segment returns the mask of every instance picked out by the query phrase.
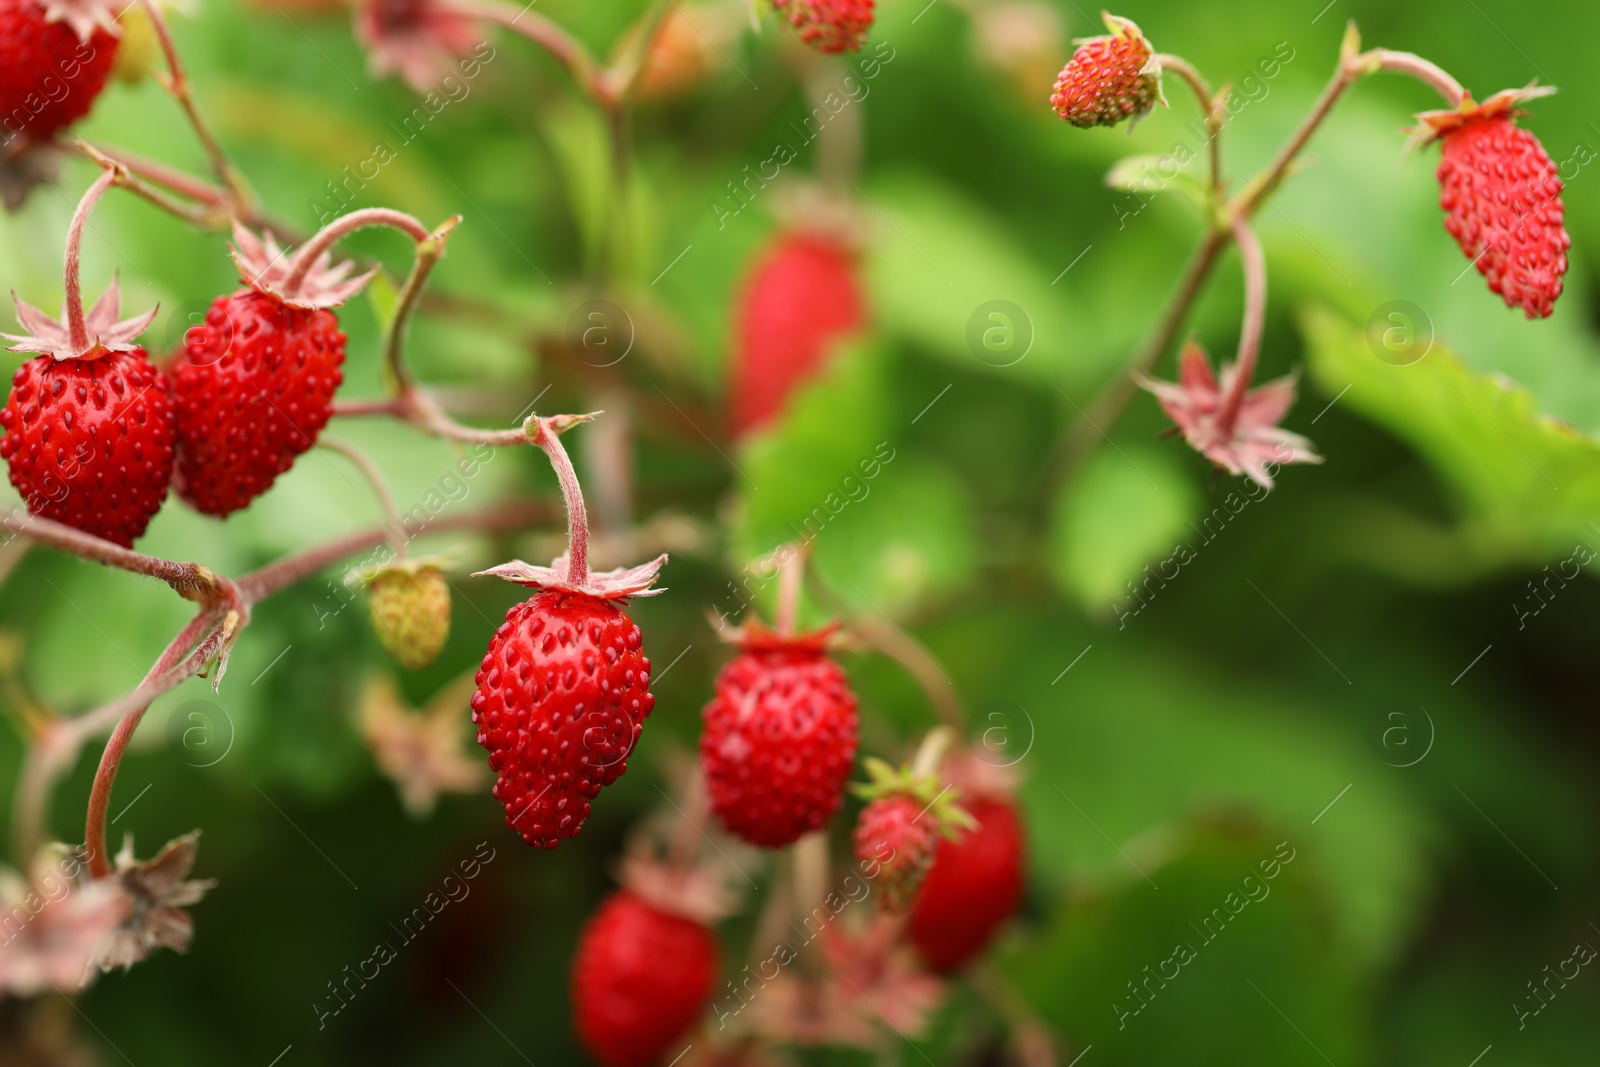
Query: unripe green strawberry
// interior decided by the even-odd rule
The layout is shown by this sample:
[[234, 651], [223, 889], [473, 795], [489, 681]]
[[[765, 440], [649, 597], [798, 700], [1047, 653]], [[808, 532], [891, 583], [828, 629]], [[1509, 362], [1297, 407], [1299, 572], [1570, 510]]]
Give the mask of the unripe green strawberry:
[[408, 669], [419, 670], [432, 662], [448, 637], [450, 623], [451, 603], [449, 583], [435, 560], [393, 562], [381, 567], [363, 580], [369, 595], [369, 607], [373, 627], [381, 643], [394, 659]]

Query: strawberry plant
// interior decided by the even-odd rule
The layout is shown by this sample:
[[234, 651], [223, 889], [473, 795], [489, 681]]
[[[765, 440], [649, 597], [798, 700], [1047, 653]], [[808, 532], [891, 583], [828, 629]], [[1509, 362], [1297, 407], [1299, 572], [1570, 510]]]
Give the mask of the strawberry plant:
[[[17, 318], [0, 445], [14, 497], [0, 509], [0, 689], [11, 830], [0, 874], [0, 1064], [588, 1062], [614, 1067], [853, 1063], [1076, 1065], [1236, 1061], [1240, 1035], [1265, 1063], [1464, 1062], [1482, 1044], [1532, 1062], [1572, 1062], [1600, 1036], [1545, 985], [1494, 1025], [1482, 1005], [1560, 943], [1559, 967], [1586, 963], [1580, 892], [1596, 876], [1584, 716], [1522, 705], [1585, 708], [1586, 569], [1600, 554], [1600, 397], [1585, 259], [1588, 144], [1557, 151], [1561, 99], [1538, 81], [1478, 98], [1439, 63], [1314, 19], [1272, 44], [1281, 10], [1229, 15], [1160, 2], [1065, 39], [1075, 13], [1038, 0], [717, 0], [523, 4], [492, 0], [299, 0], [175, 14], [163, 0], [0, 0], [0, 181]], [[1505, 70], [1500, 44], [1450, 52], [1452, 66]], [[1405, 12], [1385, 12], [1385, 34], [1429, 40]], [[1299, 77], [1326, 57], [1334, 72], [1316, 94]]]

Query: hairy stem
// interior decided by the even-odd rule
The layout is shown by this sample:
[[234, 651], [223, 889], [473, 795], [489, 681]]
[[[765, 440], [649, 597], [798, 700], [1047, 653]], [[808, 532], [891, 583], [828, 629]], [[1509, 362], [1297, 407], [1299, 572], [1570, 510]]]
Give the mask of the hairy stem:
[[1235, 217], [1232, 227], [1234, 238], [1240, 250], [1245, 282], [1245, 305], [1238, 351], [1233, 371], [1233, 380], [1219, 416], [1219, 426], [1223, 433], [1231, 432], [1255, 371], [1264, 321], [1267, 285], [1264, 255], [1259, 240], [1243, 217]]
[[589, 531], [585, 506], [581, 488], [570, 458], [560, 440], [559, 432], [550, 425], [550, 421], [534, 414], [528, 421], [536, 426], [530, 435], [534, 444], [546, 453], [557, 476], [566, 509], [568, 526], [567, 579], [574, 587], [582, 588], [587, 585], [589, 574], [587, 559]]
[[[103, 877], [111, 872], [106, 843], [106, 816], [116, 775], [130, 740], [150, 705], [147, 701], [137, 705], [121, 716], [101, 756], [88, 802], [84, 838], [90, 872], [93, 877]], [[192, 648], [204, 632], [218, 621], [215, 612], [203, 609], [173, 640], [140, 683], [141, 690], [177, 665]]]
[[1437, 65], [1411, 53], [1379, 48], [1367, 53], [1366, 57], [1375, 61], [1380, 70], [1405, 74], [1434, 87], [1451, 107], [1458, 106], [1468, 97], [1468, 93], [1456, 79]]
[[0, 515], [0, 527], [12, 533], [75, 555], [81, 558], [161, 580], [186, 599], [203, 603], [220, 603], [228, 598], [228, 583], [199, 564], [174, 561], [138, 552], [49, 519], [19, 512]]
[[412, 388], [412, 379], [404, 361], [404, 346], [405, 332], [433, 268], [443, 256], [450, 235], [462, 220], [462, 215], [456, 214], [443, 222], [418, 243], [413, 267], [399, 293], [391, 321], [386, 332], [384, 343], [385, 365], [394, 389], [402, 394]]
[[1176, 74], [1190, 87], [1198, 102], [1209, 134], [1209, 158], [1211, 186], [1217, 198], [1221, 198], [1222, 184], [1220, 141], [1220, 132], [1226, 120], [1226, 111], [1218, 106], [1209, 84], [1194, 66], [1179, 56], [1168, 54], [1159, 54], [1154, 57], [1164, 71], [1170, 71]]
[[190, 92], [186, 71], [178, 55], [167, 24], [156, 0], [140, 0], [151, 22], [169, 71], [165, 85], [186, 115], [211, 163], [214, 172], [230, 193], [232, 205], [239, 214], [250, 211], [253, 199], [240, 172], [232, 165], [198, 108]]
[[391, 226], [405, 233], [419, 244], [429, 239], [430, 233], [424, 225], [406, 213], [386, 208], [367, 208], [352, 212], [331, 222], [300, 247], [291, 257], [289, 273], [283, 285], [287, 295], [296, 294], [321, 255], [344, 237], [361, 229], [376, 226]]
[[83, 233], [93, 208], [107, 189], [117, 182], [118, 168], [114, 163], [107, 167], [86, 192], [77, 206], [71, 220], [65, 248], [64, 264], [65, 307], [73, 356], [86, 352], [90, 346], [83, 303], [80, 276], [81, 248]]

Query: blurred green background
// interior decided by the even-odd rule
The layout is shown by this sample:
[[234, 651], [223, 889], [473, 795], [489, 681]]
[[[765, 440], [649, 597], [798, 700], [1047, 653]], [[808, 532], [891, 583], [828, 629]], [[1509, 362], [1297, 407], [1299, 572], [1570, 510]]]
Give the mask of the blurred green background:
[[[976, 6], [886, 0], [869, 44], [893, 51], [856, 109], [866, 149], [858, 185], [873, 328], [769, 435], [736, 451], [719, 437], [731, 301], [742, 271], [776, 226], [770, 192], [720, 226], [711, 202], [790, 133], [807, 106], [773, 21], [734, 40], [700, 91], [637, 113], [639, 185], [617, 300], [638, 326], [638, 351], [607, 372], [543, 359], [526, 337], [565, 331], [604, 212], [601, 128], [548, 60], [506, 35], [464, 99], [450, 104], [354, 198], [435, 220], [465, 214], [433, 289], [493, 305], [521, 331], [424, 313], [409, 347], [417, 372], [485, 424], [503, 425], [548, 385], [539, 410], [590, 410], [633, 396], [638, 516], [694, 515], [711, 537], [665, 570], [669, 593], [634, 610], [659, 671], [657, 707], [626, 777], [603, 795], [582, 835], [551, 854], [524, 848], [489, 795], [447, 797], [431, 820], [409, 820], [353, 727], [363, 680], [389, 666], [358, 604], [338, 614], [321, 578], [259, 607], [218, 696], [197, 679], [155, 705], [117, 782], [112, 843], [132, 832], [143, 852], [200, 825], [199, 875], [221, 883], [197, 908], [194, 947], [101, 979], [64, 1018], [105, 1063], [159, 1064], [576, 1063], [565, 992], [571, 950], [631, 823], [660, 805], [666, 761], [692, 749], [721, 650], [705, 619], [745, 561], [770, 548], [880, 441], [896, 459], [817, 539], [815, 569], [849, 612], [883, 612], [927, 643], [971, 709], [973, 731], [1019, 760], [1033, 849], [1027, 909], [999, 949], [1004, 966], [1085, 1066], [1243, 1063], [1494, 1067], [1591, 1063], [1600, 1040], [1600, 976], [1584, 972], [1519, 1028], [1529, 985], [1599, 935], [1593, 582], [1549, 578], [1580, 544], [1600, 545], [1600, 357], [1592, 249], [1600, 246], [1600, 168], [1567, 168], [1572, 270], [1554, 317], [1531, 324], [1488, 292], [1440, 225], [1432, 150], [1406, 154], [1399, 128], [1436, 100], [1420, 85], [1380, 75], [1356, 87], [1310, 147], [1309, 164], [1258, 217], [1271, 271], [1263, 373], [1305, 372], [1288, 427], [1315, 440], [1326, 465], [1287, 469], [1269, 497], [1218, 485], [1143, 395], [1065, 488], [1052, 478], [1054, 448], [1068, 425], [1151, 325], [1200, 229], [1181, 195], [1139, 201], [1102, 180], [1117, 159], [1192, 144], [1193, 102], [1169, 82], [1171, 105], [1133, 131], [1068, 129], [1045, 103], [1066, 44], [1022, 94], [979, 48]], [[1537, 78], [1561, 88], [1526, 119], [1559, 164], [1600, 150], [1600, 7], [1585, 2], [1133, 1], [1118, 10], [1220, 84], [1292, 52], [1225, 132], [1226, 173], [1240, 181], [1267, 161], [1331, 73], [1345, 19], [1357, 19], [1366, 42], [1425, 54], [1481, 96]], [[232, 2], [208, 6], [174, 27], [203, 108], [271, 210], [307, 231], [318, 201], [417, 105], [402, 84], [370, 81], [347, 16]], [[52, 708], [76, 713], [130, 689], [188, 613], [162, 586], [38, 549], [0, 588], [0, 624], [22, 638], [27, 681]], [[140, 547], [232, 574], [376, 520], [375, 505], [340, 457], [307, 455], [266, 497], [222, 526], [169, 505]], [[220, 235], [191, 233], [145, 204], [115, 195], [98, 211], [84, 266], [91, 291], [119, 270], [129, 303], [162, 302], [151, 351], [174, 344], [193, 313], [236, 282]], [[464, 546], [451, 640], [437, 664], [400, 682], [415, 707], [475, 664], [517, 589], [463, 571], [514, 556], [554, 555], [553, 527], [496, 543], [437, 537]], [[312, 1003], [483, 840], [498, 850], [472, 892], [320, 1031]], [[58, 296], [61, 236], [90, 171], [75, 164], [0, 226], [5, 286], [46, 307]], [[200, 172], [205, 164], [170, 100], [148, 84], [110, 89], [80, 132]], [[1295, 851], [1283, 874], [1140, 1013], [1120, 1020], [1117, 1005], [1281, 841]], [[859, 654], [846, 662], [867, 710], [866, 747], [896, 754], [932, 721], [924, 695], [887, 659]], [[449, 446], [360, 419], [329, 430], [376, 454], [405, 510], [454, 469]], [[1000, 1022], [961, 992], [901, 1063], [998, 1063]], [[451, 512], [556, 489], [544, 459], [523, 449], [487, 463]], [[1437, 339], [1419, 363], [1380, 360], [1365, 327], [1391, 301], [1410, 302]], [[1021, 308], [1034, 344], [1010, 366], [968, 345], [968, 318], [992, 299]], [[1212, 353], [1232, 353], [1242, 290], [1230, 251], [1191, 322]], [[644, 5], [543, 0], [538, 9], [604, 50]], [[342, 313], [351, 341], [344, 397], [379, 394], [374, 312], [360, 300]], [[56, 791], [54, 831], [78, 841], [93, 754]], [[1182, 544], [1195, 556], [1133, 616], [1127, 585]], [[206, 701], [216, 747], [201, 758], [179, 743], [189, 701]], [[1088, 7], [1050, 2], [1066, 38], [1103, 32]], [[348, 245], [404, 270], [400, 241], [366, 233]], [[20, 743], [0, 734], [0, 774], [13, 780]], [[865, 1054], [827, 1051], [802, 1062], [872, 1062]], [[740, 955], [748, 923], [732, 923], [725, 940]], [[571, 440], [583, 472], [587, 429]]]

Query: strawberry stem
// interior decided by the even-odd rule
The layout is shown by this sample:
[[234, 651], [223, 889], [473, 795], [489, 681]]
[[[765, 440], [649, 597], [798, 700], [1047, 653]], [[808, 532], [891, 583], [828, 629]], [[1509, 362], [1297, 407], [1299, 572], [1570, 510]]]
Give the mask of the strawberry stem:
[[534, 415], [529, 419], [537, 428], [531, 436], [533, 444], [545, 452], [558, 478], [566, 510], [568, 524], [567, 581], [576, 588], [587, 587], [589, 576], [587, 553], [589, 531], [585, 506], [580, 484], [570, 458], [560, 440], [558, 432], [550, 424], [550, 420]]
[[1263, 251], [1259, 241], [1243, 217], [1235, 215], [1232, 225], [1234, 239], [1240, 250], [1245, 280], [1245, 307], [1237, 357], [1233, 369], [1233, 378], [1219, 418], [1220, 429], [1225, 433], [1231, 432], [1246, 392], [1254, 375], [1263, 327], [1266, 302], [1266, 274]]
[[80, 257], [83, 232], [93, 208], [106, 190], [116, 183], [118, 169], [114, 164], [106, 168], [80, 200], [72, 218], [66, 243], [64, 272], [65, 280], [65, 301], [70, 340], [74, 355], [81, 355], [89, 350], [91, 344], [86, 325], [80, 278]]
[[413, 267], [400, 292], [384, 341], [386, 367], [393, 387], [402, 395], [413, 388], [410, 374], [404, 363], [403, 352], [405, 331], [412, 313], [420, 300], [422, 291], [433, 268], [443, 256], [448, 238], [462, 220], [462, 215], [456, 214], [447, 219], [418, 243]]
[[1467, 91], [1454, 77], [1437, 65], [1412, 53], [1378, 48], [1366, 54], [1376, 62], [1378, 69], [1408, 75], [1436, 89], [1451, 107], [1459, 106], [1468, 96]]
[[946, 752], [955, 737], [954, 731], [949, 726], [940, 726], [930, 731], [925, 737], [913, 758], [910, 768], [911, 777], [919, 779], [936, 775]]
[[1178, 75], [1192, 90], [1202, 110], [1205, 124], [1209, 134], [1209, 158], [1211, 185], [1220, 200], [1222, 183], [1219, 135], [1227, 116], [1226, 110], [1218, 106], [1218, 102], [1206, 80], [1192, 64], [1177, 55], [1162, 53], [1153, 57], [1163, 71], [1170, 71]]
[[331, 222], [298, 249], [292, 256], [289, 274], [284, 283], [284, 294], [289, 297], [297, 295], [318, 258], [342, 238], [361, 229], [376, 226], [391, 226], [404, 232], [420, 245], [431, 237], [430, 232], [420, 221], [405, 213], [387, 208], [368, 208], [355, 211]]
[[791, 637], [796, 630], [799, 604], [804, 579], [806, 559], [803, 549], [792, 544], [785, 544], [777, 550], [778, 568], [778, 599], [775, 620], [775, 631], [779, 637]]
[[584, 45], [559, 25], [544, 16], [530, 11], [530, 6], [468, 0], [457, 0], [450, 5], [452, 9], [466, 15], [491, 22], [520, 35], [541, 48], [565, 68], [578, 86], [603, 108], [612, 109], [618, 101], [618, 94], [606, 72]]

